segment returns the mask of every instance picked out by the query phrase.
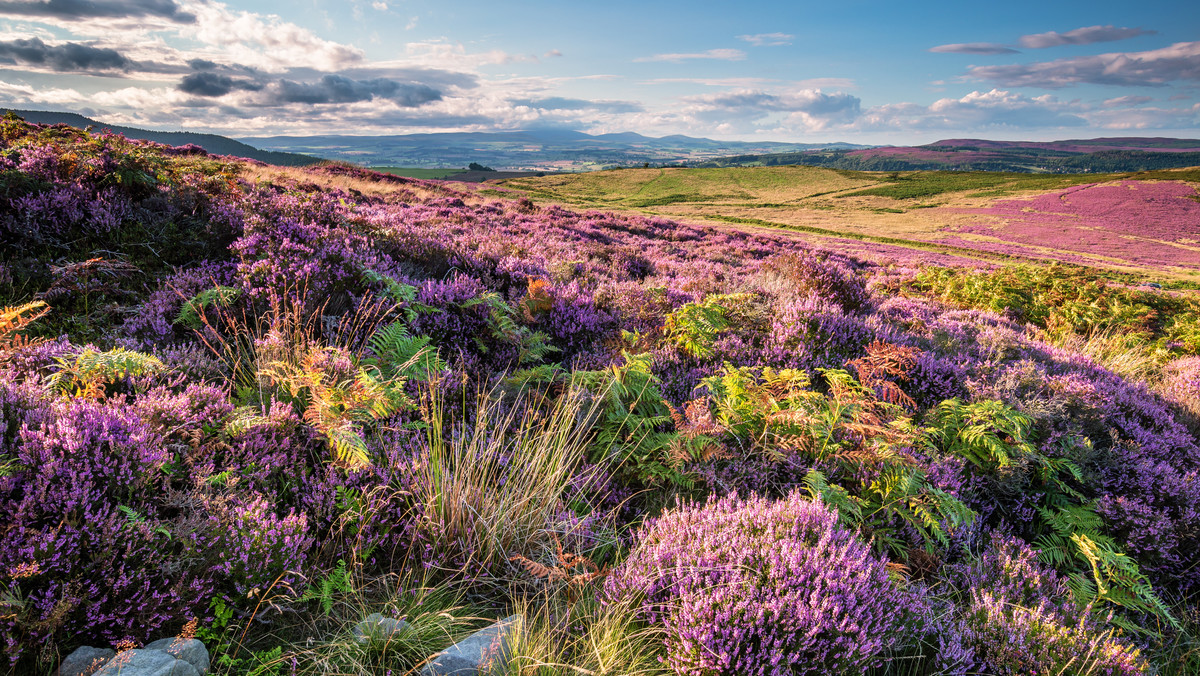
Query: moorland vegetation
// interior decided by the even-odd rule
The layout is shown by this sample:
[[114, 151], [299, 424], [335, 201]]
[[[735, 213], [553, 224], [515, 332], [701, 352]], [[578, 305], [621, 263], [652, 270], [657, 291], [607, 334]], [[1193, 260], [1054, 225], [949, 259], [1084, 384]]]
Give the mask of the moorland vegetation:
[[[1200, 300], [1184, 292], [1122, 284], [1092, 269], [1059, 265], [936, 267], [916, 258], [861, 260], [762, 228], [690, 225], [657, 217], [582, 211], [338, 165], [288, 169], [10, 118], [0, 121], [0, 656], [5, 672], [47, 674], [77, 645], [129, 646], [188, 630], [209, 645], [216, 674], [403, 674], [491, 618], [519, 615], [504, 674], [1196, 674], [1200, 669]], [[354, 642], [349, 628], [374, 612], [409, 622], [387, 641]]]

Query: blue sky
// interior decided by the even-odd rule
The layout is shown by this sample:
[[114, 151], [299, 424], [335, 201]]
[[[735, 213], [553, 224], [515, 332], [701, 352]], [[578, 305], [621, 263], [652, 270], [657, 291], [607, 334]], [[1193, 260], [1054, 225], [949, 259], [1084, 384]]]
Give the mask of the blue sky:
[[564, 128], [596, 133], [634, 131], [650, 135], [684, 134], [724, 139], [908, 144], [964, 136], [1003, 139], [1053, 139], [1104, 136], [1200, 136], [1200, 6], [1184, 2], [804, 2], [514, 2], [363, 0], [0, 0], [0, 105], [81, 112], [107, 122], [160, 129], [193, 129], [239, 136], [331, 133], [364, 134]]

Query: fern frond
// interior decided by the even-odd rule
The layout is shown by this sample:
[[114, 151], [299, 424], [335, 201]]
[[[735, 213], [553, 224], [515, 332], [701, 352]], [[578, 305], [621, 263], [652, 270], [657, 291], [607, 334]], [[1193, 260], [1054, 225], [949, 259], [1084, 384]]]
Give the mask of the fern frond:
[[49, 313], [50, 309], [45, 302], [38, 300], [15, 307], [7, 306], [0, 310], [0, 353], [17, 346], [22, 343], [19, 338], [18, 332]]
[[128, 378], [156, 375], [166, 370], [166, 366], [157, 358], [151, 355], [121, 348], [100, 352], [88, 348], [82, 351], [72, 360], [60, 357], [55, 359], [60, 369], [50, 377], [48, 383], [52, 391], [76, 397], [93, 398], [103, 396], [106, 386]]
[[213, 307], [227, 308], [239, 298], [242, 292], [237, 288], [218, 285], [200, 292], [191, 298], [184, 302], [173, 323], [182, 325], [190, 329], [197, 330], [201, 328], [201, 314], [206, 308]]

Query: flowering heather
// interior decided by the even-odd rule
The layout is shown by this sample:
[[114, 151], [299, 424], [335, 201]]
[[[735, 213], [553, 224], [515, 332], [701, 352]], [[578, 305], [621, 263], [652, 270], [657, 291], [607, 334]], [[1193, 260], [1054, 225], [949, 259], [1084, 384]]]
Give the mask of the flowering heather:
[[1120, 181], [1112, 183], [1083, 185], [1026, 199], [1002, 200], [987, 208], [968, 212], [980, 216], [973, 225], [962, 227], [960, 231], [997, 238], [1003, 242], [1117, 258], [1148, 266], [1200, 268], [1200, 255], [1195, 247], [1200, 219], [1200, 202], [1192, 185], [1181, 182]]
[[986, 664], [992, 674], [1061, 673], [1063, 669], [1074, 668], [1086, 673], [1131, 675], [1148, 673], [1147, 665], [1133, 645], [1119, 638], [1086, 608], [1081, 608], [1068, 598], [1066, 583], [1053, 571], [1038, 563], [1036, 552], [1018, 540], [994, 536], [988, 549], [975, 560], [957, 567], [956, 574], [964, 576], [957, 583], [972, 596], [965, 614], [964, 642], [973, 648], [975, 656]]
[[874, 557], [867, 546], [837, 524], [836, 513], [795, 493], [776, 502], [758, 497], [742, 499], [735, 494], [703, 505], [684, 505], [649, 523], [639, 536], [639, 546], [608, 582], [606, 592], [612, 599], [632, 595], [645, 599], [645, 618], [669, 627], [666, 661], [676, 673], [745, 674], [856, 674], [879, 662], [881, 652], [895, 640], [905, 599], [888, 577], [882, 561]]

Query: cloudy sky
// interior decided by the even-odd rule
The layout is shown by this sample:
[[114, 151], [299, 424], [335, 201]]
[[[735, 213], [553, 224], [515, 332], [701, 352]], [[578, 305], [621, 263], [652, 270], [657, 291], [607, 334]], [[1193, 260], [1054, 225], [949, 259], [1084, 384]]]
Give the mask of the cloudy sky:
[[188, 129], [238, 136], [329, 133], [364, 134], [564, 128], [596, 133], [627, 131], [750, 140], [914, 143], [965, 136], [1005, 139], [1049, 139], [1123, 135], [1200, 137], [1200, 4], [1188, 2], [1074, 0], [977, 2], [760, 2], [590, 1], [228, 0], [0, 0], [0, 106], [79, 112], [110, 123], [169, 130]]

